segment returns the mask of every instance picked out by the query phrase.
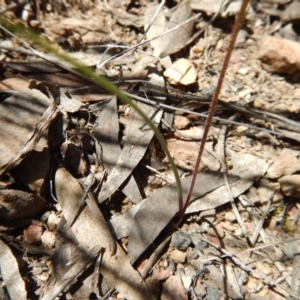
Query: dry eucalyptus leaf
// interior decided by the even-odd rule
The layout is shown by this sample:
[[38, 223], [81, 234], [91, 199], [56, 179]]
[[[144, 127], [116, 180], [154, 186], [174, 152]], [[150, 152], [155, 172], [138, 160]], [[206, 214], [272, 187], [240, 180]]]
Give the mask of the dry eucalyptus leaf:
[[[91, 250], [91, 247], [99, 245], [105, 248], [110, 248], [112, 243], [109, 229], [108, 228], [103, 216], [99, 218], [98, 217], [97, 211], [93, 211], [89, 206], [85, 206], [80, 213], [71, 228], [81, 247], [87, 251]], [[55, 178], [56, 196], [62, 208], [62, 212], [68, 223], [72, 221], [73, 216], [77, 214], [77, 208], [84, 194], [84, 192], [81, 186], [75, 178], [68, 172], [65, 169], [61, 168], [56, 171]], [[97, 208], [101, 215], [102, 215], [99, 208]]]
[[167, 69], [164, 73], [164, 77], [165, 76], [169, 82], [169, 83], [175, 85], [175, 84], [188, 85], [195, 83], [197, 79], [197, 72], [193, 64], [188, 60], [184, 58], [181, 58], [172, 64], [172, 66]]
[[[194, 19], [160, 38], [157, 39], [150, 42], [151, 47], [153, 48], [153, 52], [154, 56], [158, 56], [163, 57], [177, 52], [182, 49], [190, 38], [194, 25]], [[171, 29], [185, 21], [191, 16], [192, 12], [189, 1], [185, 1], [177, 6], [172, 13], [170, 20], [167, 22], [164, 14], [159, 14], [155, 20], [151, 27], [147, 33], [147, 39], [153, 38], [161, 34], [166, 31]], [[145, 16], [145, 22], [148, 27], [153, 16], [158, 6], [152, 6], [147, 9]]]
[[0, 240], [0, 263], [1, 275], [3, 282], [4, 280], [5, 287], [9, 295], [9, 299], [14, 300], [24, 300], [28, 299], [25, 284], [20, 274], [19, 270], [18, 263], [11, 250], [5, 243]]
[[[119, 123], [117, 107], [117, 101], [116, 97], [113, 97], [100, 113], [95, 123], [97, 124], [93, 130], [93, 136], [99, 141], [102, 146], [103, 150], [103, 162], [106, 170], [109, 175], [116, 164], [119, 157], [121, 153], [121, 148], [119, 144], [118, 138], [119, 130]], [[131, 176], [127, 184], [123, 187], [122, 191], [129, 199], [135, 203], [141, 202], [142, 198], [139, 189], [135, 180], [133, 176]]]
[[64, 110], [65, 111], [69, 113], [73, 113], [78, 111], [82, 108], [84, 104], [80, 101], [76, 99], [77, 98], [68, 93], [62, 93], [60, 99], [60, 105]]
[[[132, 263], [141, 255], [156, 238], [161, 231], [168, 225], [178, 211], [178, 196], [176, 183], [173, 183], [168, 186], [158, 190], [141, 204], [139, 211], [135, 214], [129, 234], [128, 254]], [[211, 191], [225, 184], [224, 183], [223, 174], [215, 172], [211, 173], [199, 173], [196, 180], [195, 189], [193, 193], [191, 201], [199, 198]], [[191, 176], [181, 179], [183, 191], [183, 199], [185, 199], [191, 182]], [[236, 181], [239, 177], [229, 176], [229, 181], [231, 184]], [[219, 206], [225, 203], [219, 198]], [[208, 202], [206, 206], [210, 206]], [[208, 207], [205, 209], [209, 209], [212, 207]]]
[[[41, 138], [47, 138], [47, 131], [55, 119], [59, 116], [60, 112], [57, 107], [60, 100], [60, 91], [57, 85], [47, 82], [39, 82], [35, 80], [29, 80], [29, 88], [35, 91], [23, 91], [32, 96], [38, 90], [49, 97], [52, 101], [40, 118], [38, 123], [34, 124], [27, 120], [22, 116], [23, 123], [18, 125], [19, 127], [11, 126], [7, 125], [8, 128], [12, 128], [12, 132], [5, 130], [4, 133], [9, 137], [9, 133], [13, 133], [16, 139], [20, 141], [20, 131], [24, 131], [18, 128], [22, 127], [25, 128], [27, 124], [29, 128], [33, 127], [35, 129], [30, 133], [25, 131], [26, 134], [26, 138], [25, 142], [17, 152], [13, 152], [13, 157], [4, 165], [0, 166], [0, 175], [4, 174], [12, 169], [16, 166], [37, 147], [37, 145]], [[37, 101], [40, 105], [34, 105], [30, 107], [23, 106], [18, 103], [12, 103], [8, 102], [6, 108], [4, 105], [4, 109], [11, 118], [9, 111], [10, 107], [14, 112], [14, 114], [19, 114], [20, 105], [25, 112], [26, 110], [26, 117], [31, 120], [35, 110], [42, 104], [38, 97]], [[20, 102], [21, 98], [20, 95], [16, 100]], [[37, 93], [41, 99], [46, 99], [41, 97], [41, 93]], [[29, 97], [31, 101], [36, 100], [32, 97]], [[11, 119], [12, 124], [16, 122]], [[7, 120], [6, 115], [3, 120]], [[11, 104], [13, 104], [11, 108]]]
[[21, 163], [11, 170], [10, 169], [10, 174], [15, 180], [17, 182], [29, 187], [33, 191], [37, 194], [41, 196], [44, 183], [44, 181], [47, 177], [49, 170], [49, 162], [48, 143], [46, 138], [42, 138], [37, 145], [35, 149], [31, 151], [29, 155], [22, 160]]
[[[133, 269], [127, 256], [121, 247], [117, 244], [116, 252], [113, 256], [110, 251], [105, 250], [102, 257], [100, 272], [111, 284], [116, 290], [125, 295], [128, 299], [145, 300], [155, 300], [149, 289], [137, 271]], [[95, 207], [92, 211], [90, 206], [86, 206], [81, 212], [71, 228], [78, 242], [78, 248], [85, 253], [87, 253], [97, 246], [103, 245], [104, 247], [111, 248], [111, 242], [110, 231], [105, 220], [100, 218], [95, 212]], [[57, 198], [61, 203], [63, 210], [63, 214], [67, 220], [71, 218], [76, 210], [76, 202], [80, 201], [83, 195], [83, 191], [78, 182], [64, 169], [58, 169], [55, 176], [55, 183], [57, 191]]]
[[10, 160], [14, 158], [24, 145], [30, 138], [34, 132], [35, 126], [40, 120], [42, 116], [50, 104], [51, 103], [49, 98], [39, 91], [35, 90], [26, 90], [22, 91], [13, 92], [11, 96], [0, 103], [0, 126], [1, 124], [0, 137], [1, 142], [0, 151], [0, 167], [3, 168]]
[[28, 218], [33, 217], [39, 214], [43, 209], [46, 203], [44, 199], [32, 193], [25, 192], [17, 190], [13, 190], [0, 190], [0, 217], [9, 220], [21, 218]]
[[258, 156], [249, 153], [245, 153], [232, 151], [230, 153], [231, 161], [231, 163], [233, 167], [230, 173], [233, 175], [239, 176], [241, 179], [253, 181], [253, 180], [258, 178], [264, 175], [269, 167], [270, 163], [266, 158]]
[[[129, 120], [126, 129], [125, 144], [119, 157], [117, 163], [111, 172], [98, 197], [98, 201], [101, 203], [110, 197], [121, 185], [128, 177], [143, 157], [154, 134], [153, 130], [148, 126], [143, 118], [133, 109], [130, 112]], [[149, 105], [141, 103], [137, 103], [138, 107], [143, 110], [156, 126], [160, 123], [163, 111]]]
[[[213, 192], [207, 194], [199, 199], [198, 199], [191, 203], [187, 209], [186, 213], [191, 213], [201, 211], [218, 207], [224, 204], [229, 202], [231, 198], [231, 196], [228, 192], [226, 186], [221, 186], [213, 191]], [[246, 190], [253, 184], [253, 180], [248, 180], [238, 179], [238, 180], [230, 185], [233, 197], [237, 197], [238, 196]]]

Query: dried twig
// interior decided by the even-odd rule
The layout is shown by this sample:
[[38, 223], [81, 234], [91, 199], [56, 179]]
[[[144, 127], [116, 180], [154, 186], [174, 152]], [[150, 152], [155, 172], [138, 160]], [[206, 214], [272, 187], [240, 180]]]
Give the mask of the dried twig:
[[234, 29], [232, 35], [226, 54], [221, 71], [217, 85], [210, 107], [209, 114], [207, 118], [202, 142], [201, 141], [199, 152], [197, 157], [193, 174], [190, 188], [182, 211], [179, 211], [179, 215], [180, 219], [182, 219], [187, 208], [189, 204], [195, 184], [202, 156], [204, 149], [205, 144], [208, 134], [210, 126], [213, 120], [214, 113], [218, 103], [218, 98], [229, 62], [231, 54], [233, 50], [234, 46], [238, 33], [243, 21], [249, 1], [250, 0], [243, 0], [241, 8], [237, 16]]
[[[231, 205], [237, 221], [245, 237], [248, 238], [249, 234], [249, 233], [245, 227], [242, 220], [237, 207], [234, 201], [234, 197], [228, 180], [227, 171], [227, 167], [225, 153], [226, 149], [225, 142], [227, 127], [226, 125], [223, 125], [222, 128], [219, 141], [220, 141], [220, 157], [222, 168], [222, 169], [224, 180], [228, 195], [230, 199], [230, 203]], [[237, 116], [235, 115], [229, 119], [233, 119]]]

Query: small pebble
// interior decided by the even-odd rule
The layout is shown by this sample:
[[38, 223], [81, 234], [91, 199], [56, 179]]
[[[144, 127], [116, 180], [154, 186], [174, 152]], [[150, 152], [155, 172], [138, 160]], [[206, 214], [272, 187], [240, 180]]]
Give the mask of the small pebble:
[[41, 237], [43, 232], [43, 228], [44, 227], [40, 226], [34, 224], [32, 224], [23, 230], [25, 241], [29, 244], [37, 244], [41, 241]]
[[279, 179], [280, 186], [282, 191], [285, 196], [292, 197], [299, 197], [300, 195], [300, 175], [296, 175], [288, 175], [283, 177]]
[[51, 231], [45, 231], [42, 236], [41, 239], [42, 243], [46, 248], [50, 249], [54, 247], [55, 243], [55, 234]]
[[218, 237], [219, 238], [223, 238], [225, 234], [223, 229], [221, 225], [219, 224], [215, 225], [217, 226], [211, 227], [208, 229], [208, 234], [212, 236]]
[[172, 235], [171, 244], [170, 242], [170, 247], [179, 249], [180, 250], [186, 250], [188, 247], [192, 242], [191, 238], [190, 237], [187, 233], [181, 231], [177, 231]]
[[188, 126], [190, 122], [188, 118], [180, 115], [175, 115], [174, 120], [174, 125], [176, 129], [184, 129]]
[[56, 214], [51, 213], [48, 218], [47, 223], [49, 230], [54, 231], [52, 230], [56, 230], [58, 225], [60, 221], [60, 217], [59, 219]]
[[179, 250], [177, 249], [175, 249], [171, 251], [169, 255], [170, 258], [177, 262], [184, 263], [186, 258], [186, 253]]

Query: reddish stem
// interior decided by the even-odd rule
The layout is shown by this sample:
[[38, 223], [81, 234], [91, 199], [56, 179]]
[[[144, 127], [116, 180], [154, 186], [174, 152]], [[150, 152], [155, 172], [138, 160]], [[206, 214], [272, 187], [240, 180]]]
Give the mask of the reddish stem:
[[217, 87], [210, 105], [209, 114], [206, 121], [204, 131], [196, 161], [196, 164], [193, 173], [191, 183], [186, 200], [184, 205], [183, 210], [179, 210], [179, 215], [180, 219], [182, 219], [189, 204], [194, 188], [199, 168], [206, 141], [210, 127], [212, 122], [216, 107], [218, 103], [218, 99], [221, 89], [226, 72], [235, 43], [235, 41], [244, 19], [249, 0], [243, 0], [241, 8], [237, 16], [232, 34], [228, 48], [218, 80]]

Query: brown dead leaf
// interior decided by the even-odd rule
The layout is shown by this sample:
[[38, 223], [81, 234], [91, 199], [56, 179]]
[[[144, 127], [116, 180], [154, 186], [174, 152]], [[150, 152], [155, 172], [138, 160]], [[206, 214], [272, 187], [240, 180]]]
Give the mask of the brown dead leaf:
[[[194, 26], [194, 19], [173, 31], [161, 37], [150, 42], [151, 47], [153, 48], [153, 52], [154, 56], [158, 56], [163, 57], [177, 52], [185, 46], [187, 41], [189, 40]], [[151, 27], [147, 33], [147, 38], [150, 39], [155, 37], [185, 21], [190, 17], [192, 12], [189, 1], [185, 1], [177, 6], [172, 12], [170, 20], [167, 23], [165, 14], [160, 13], [155, 20]], [[158, 5], [149, 6], [145, 14], [145, 19], [146, 27], [150, 26], [150, 22], [157, 9]]]
[[[126, 129], [125, 144], [119, 157], [116, 165], [111, 172], [98, 197], [98, 201], [101, 203], [110, 197], [121, 185], [128, 177], [143, 157], [147, 149], [149, 144], [153, 137], [154, 133], [146, 123], [144, 120], [133, 108], [130, 113], [129, 120]], [[149, 105], [141, 103], [136, 103], [157, 126], [160, 122], [163, 111]]]
[[[127, 298], [140, 300], [147, 299], [154, 299], [145, 283], [137, 271], [133, 269], [127, 256], [119, 245], [117, 244], [116, 254], [112, 255], [113, 251], [112, 238], [110, 231], [104, 218], [99, 217], [99, 214], [95, 214], [96, 207], [91, 207], [88, 201], [88, 206], [83, 209], [71, 228], [79, 244], [77, 248], [85, 253], [89, 253], [101, 245], [112, 251], [104, 251], [101, 263], [100, 272], [119, 292], [125, 294]], [[83, 191], [78, 182], [64, 169], [58, 169], [55, 178], [58, 200], [62, 202], [63, 213], [67, 220], [73, 216], [76, 211], [76, 204], [74, 204], [74, 199], [78, 203], [81, 199], [83, 195]], [[86, 266], [83, 262], [81, 266]], [[80, 264], [82, 259], [80, 258]]]
[[[3, 119], [6, 122], [11, 121], [11, 124], [8, 123], [3, 135], [5, 140], [9, 137], [10, 141], [9, 145], [1, 151], [1, 157], [6, 151], [10, 158], [9, 162], [2, 157], [5, 161], [0, 164], [0, 175], [4, 174], [12, 169], [20, 163], [29, 153], [35, 149], [41, 138], [47, 138], [46, 132], [55, 119], [59, 116], [60, 112], [57, 107], [60, 101], [60, 93], [59, 88], [57, 85], [47, 82], [39, 82], [31, 79], [29, 87], [35, 90], [24, 91], [23, 94], [16, 93], [16, 98], [11, 101], [5, 101], [0, 104], [4, 104], [3, 109], [0, 113], [6, 112], [8, 115], [3, 115]], [[45, 101], [45, 96], [46, 94], [52, 101], [41, 116], [40, 111], [36, 116], [37, 119], [39, 116], [39, 121], [32, 123], [32, 115], [34, 115], [35, 111], [44, 107], [44, 103], [39, 100], [39, 97]], [[22, 120], [17, 121], [18, 126], [13, 126], [16, 122], [16, 117], [20, 112], [20, 107], [22, 108], [21, 113], [25, 113], [26, 120], [22, 114]], [[33, 96], [37, 93], [36, 89], [43, 92], [38, 94], [36, 101], [39, 104], [29, 105], [30, 102], [36, 100]], [[29, 96], [29, 104], [20, 103], [22, 97], [28, 98], [25, 96]], [[17, 149], [13, 145], [17, 140], [17, 145], [22, 147]], [[29, 132], [23, 124], [28, 124], [30, 130]], [[24, 132], [26, 138], [22, 137], [21, 132]], [[11, 143], [11, 137], [15, 138], [13, 143]], [[11, 153], [10, 151], [10, 147], [15, 150]]]
[[[166, 227], [178, 211], [178, 199], [176, 183], [169, 184], [169, 186], [162, 188], [157, 191], [150, 197], [143, 201], [138, 211], [135, 215], [132, 221], [129, 237], [128, 254], [132, 263], [141, 255], [156, 238], [161, 231]], [[223, 174], [219, 173], [199, 173], [195, 185], [195, 190], [192, 196], [192, 201], [199, 198], [209, 192], [224, 184]], [[190, 185], [191, 177], [182, 178], [181, 180], [183, 191], [183, 199], [185, 199]], [[232, 183], [238, 179], [237, 177], [229, 176], [229, 182]], [[219, 205], [224, 204], [221, 198]], [[210, 206], [208, 202], [206, 206]], [[210, 207], [205, 208], [209, 209]]]
[[50, 99], [39, 91], [35, 90], [29, 90], [23, 91], [12, 92], [12, 95], [0, 104], [0, 123], [1, 127], [0, 136], [1, 141], [0, 156], [0, 167], [3, 168], [11, 159], [15, 158], [16, 154], [21, 150], [24, 145], [31, 137], [36, 125], [40, 120], [50, 103]]
[[42, 138], [39, 142], [34, 150], [30, 152], [30, 154], [18, 165], [10, 171], [10, 175], [15, 179], [15, 181], [29, 187], [33, 191], [40, 196], [43, 192], [44, 182], [47, 178], [50, 166], [49, 163], [50, 162], [48, 150], [48, 146], [46, 138]]
[[[121, 153], [121, 149], [118, 141], [119, 127], [119, 122], [118, 117], [116, 97], [113, 97], [100, 113], [96, 121], [97, 126], [93, 130], [93, 136], [101, 143], [103, 150], [103, 162], [106, 170], [109, 175], [116, 164]], [[122, 191], [129, 199], [135, 203], [141, 202], [142, 198], [139, 189], [135, 180], [133, 176], [131, 176], [127, 183], [122, 190]]]
[[25, 283], [22, 278], [19, 271], [18, 263], [16, 259], [7, 245], [0, 240], [0, 257], [1, 277], [5, 283], [5, 287], [9, 295], [9, 299], [14, 300], [24, 300], [28, 299], [27, 292], [25, 287]]
[[[228, 203], [231, 199], [231, 195], [229, 195], [226, 187], [225, 186], [221, 186], [213, 191], [213, 192], [207, 194], [199, 199], [195, 200], [194, 202], [190, 204], [186, 211], [187, 213], [191, 213], [201, 211], [218, 207], [223, 204]], [[236, 197], [238, 196], [246, 190], [253, 184], [253, 180], [245, 179], [247, 180], [241, 179], [239, 179], [235, 182], [231, 183], [232, 196]]]

